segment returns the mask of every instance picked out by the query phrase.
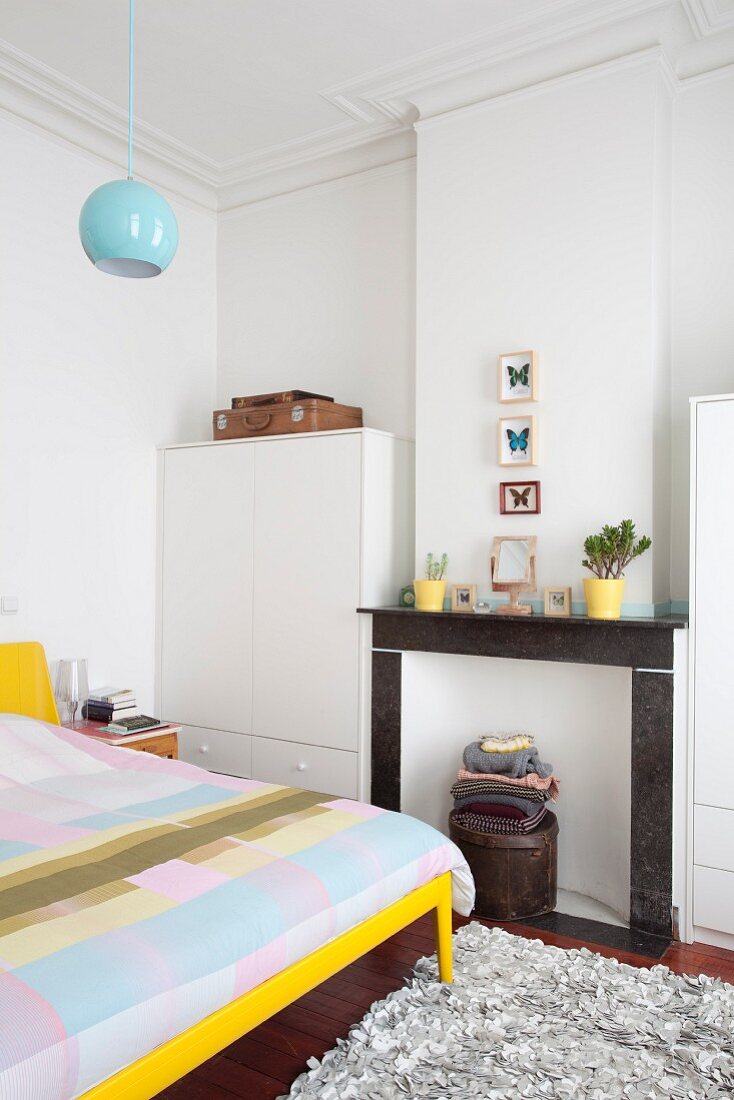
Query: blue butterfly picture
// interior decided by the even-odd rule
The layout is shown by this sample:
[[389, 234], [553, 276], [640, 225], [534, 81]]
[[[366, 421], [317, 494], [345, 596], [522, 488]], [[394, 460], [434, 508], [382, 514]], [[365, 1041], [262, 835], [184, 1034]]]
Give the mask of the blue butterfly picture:
[[537, 434], [536, 419], [533, 415], [516, 417], [500, 418], [498, 426], [499, 432], [499, 464], [504, 466], [515, 465], [537, 465]]
[[525, 428], [518, 434], [511, 429], [506, 429], [507, 436], [511, 451], [512, 452], [520, 451], [524, 454], [527, 450], [529, 434], [529, 428]]

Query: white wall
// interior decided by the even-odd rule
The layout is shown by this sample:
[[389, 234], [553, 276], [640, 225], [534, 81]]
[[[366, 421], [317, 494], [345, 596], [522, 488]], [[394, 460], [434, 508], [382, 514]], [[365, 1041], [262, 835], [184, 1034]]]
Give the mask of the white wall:
[[403, 809], [446, 832], [451, 800], [448, 791], [461, 764], [462, 749], [468, 742], [490, 732], [528, 730], [535, 735], [542, 760], [551, 763], [562, 782], [559, 803], [550, 807], [559, 818], [559, 886], [599, 899], [627, 919], [629, 912], [631, 674], [629, 670], [564, 664], [406, 653], [402, 662], [403, 747], [402, 754]]
[[[417, 564], [428, 551], [449, 552], [451, 582], [478, 582], [481, 592], [488, 592], [488, 554], [493, 534], [525, 533], [538, 535], [538, 586], [574, 584], [574, 599], [582, 599], [582, 543], [586, 534], [629, 516], [654, 539], [654, 549], [628, 570], [625, 602], [645, 606], [668, 597], [669, 545], [666, 510], [654, 513], [653, 490], [669, 498], [666, 433], [652, 430], [657, 398], [670, 368], [660, 341], [657, 310], [667, 267], [657, 248], [670, 174], [659, 169], [669, 157], [669, 136], [662, 141], [658, 131], [671, 123], [659, 100], [669, 95], [653, 61], [598, 70], [419, 124], [417, 240]], [[523, 406], [497, 403], [497, 354], [526, 348], [541, 352], [540, 402]], [[538, 417], [540, 465], [503, 469], [497, 462], [497, 419], [521, 410]], [[543, 514], [523, 520], [498, 515], [499, 481], [540, 479]]]
[[[731, 69], [687, 84], [675, 107], [673, 257], [673, 419], [672, 598], [685, 601], [688, 594], [689, 480], [689, 396], [734, 392], [734, 309], [732, 305], [734, 280], [734, 143], [731, 132], [734, 115], [734, 73]], [[722, 508], [729, 507], [730, 486], [722, 486]]]
[[2, 119], [0, 141], [7, 170], [0, 176], [0, 593], [20, 596], [20, 614], [0, 617], [0, 640], [42, 640], [51, 662], [62, 656], [88, 656], [93, 685], [110, 681], [135, 687], [144, 708], [153, 705], [155, 582], [156, 445], [177, 440], [208, 438], [215, 391], [216, 295], [216, 227], [214, 218], [171, 197], [180, 226], [181, 247], [170, 269], [158, 279], [139, 281], [114, 278], [96, 271], [83, 254], [77, 235], [78, 212], [89, 191], [120, 173], [116, 169]]
[[415, 165], [409, 160], [258, 203], [221, 215], [219, 231], [219, 350], [218, 406], [227, 408], [233, 395], [299, 388], [334, 396], [341, 403], [363, 406], [365, 425], [414, 436], [414, 403]]

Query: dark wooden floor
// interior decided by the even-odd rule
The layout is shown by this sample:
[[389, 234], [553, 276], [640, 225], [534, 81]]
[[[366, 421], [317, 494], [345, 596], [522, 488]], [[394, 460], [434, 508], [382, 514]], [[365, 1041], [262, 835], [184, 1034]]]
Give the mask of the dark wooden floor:
[[[271, 1100], [287, 1092], [292, 1081], [305, 1069], [308, 1056], [321, 1056], [362, 1017], [372, 1003], [401, 986], [418, 958], [434, 951], [431, 917], [427, 915], [338, 974], [159, 1095], [166, 1100], [232, 1100], [232, 1096], [252, 1100]], [[671, 945], [660, 959], [652, 959], [516, 923], [498, 925], [518, 934], [564, 948], [584, 947], [634, 966], [650, 966], [661, 962], [677, 973], [702, 973], [734, 983], [734, 952], [704, 945]], [[468, 922], [463, 918], [455, 917], [455, 928]]]

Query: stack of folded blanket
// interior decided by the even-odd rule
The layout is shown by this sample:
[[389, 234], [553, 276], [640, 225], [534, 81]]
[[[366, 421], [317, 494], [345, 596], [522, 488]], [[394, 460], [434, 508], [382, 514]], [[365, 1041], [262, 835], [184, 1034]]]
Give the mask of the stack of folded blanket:
[[532, 735], [521, 733], [505, 736], [489, 736], [468, 745], [463, 753], [463, 764], [451, 789], [454, 805], [453, 820], [464, 827], [479, 832], [498, 834], [524, 834], [537, 827], [545, 817], [548, 801], [557, 799], [559, 791], [559, 782], [550, 764], [541, 761]]

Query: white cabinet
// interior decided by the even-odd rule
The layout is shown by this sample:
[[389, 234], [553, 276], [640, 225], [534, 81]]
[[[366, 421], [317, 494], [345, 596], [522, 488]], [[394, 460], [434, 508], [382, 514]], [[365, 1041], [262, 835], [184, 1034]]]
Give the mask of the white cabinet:
[[369, 631], [356, 612], [357, 605], [396, 603], [399, 588], [413, 576], [413, 445], [407, 441], [368, 429], [165, 448], [161, 460], [159, 702], [161, 715], [185, 725], [180, 756], [203, 767], [350, 797], [367, 796], [369, 780]]
[[734, 935], [734, 794], [727, 780], [734, 770], [734, 593], [731, 563], [734, 540], [734, 521], [729, 504], [734, 474], [734, 396], [695, 399], [692, 403], [692, 468], [691, 477], [692, 517], [690, 598], [691, 602], [691, 684], [693, 731], [693, 799], [692, 832], [694, 938], [708, 942], [720, 942], [722, 933]]
[[359, 745], [356, 704], [358, 688], [358, 616], [354, 613], [360, 599], [361, 435], [349, 434], [335, 437], [318, 437], [296, 444], [262, 441], [256, 451], [254, 664], [253, 731], [257, 735], [357, 751]]
[[254, 460], [253, 449], [237, 451], [226, 447], [176, 448], [166, 451], [163, 462], [160, 669], [161, 713], [178, 723], [250, 734], [252, 717], [252, 608]]

